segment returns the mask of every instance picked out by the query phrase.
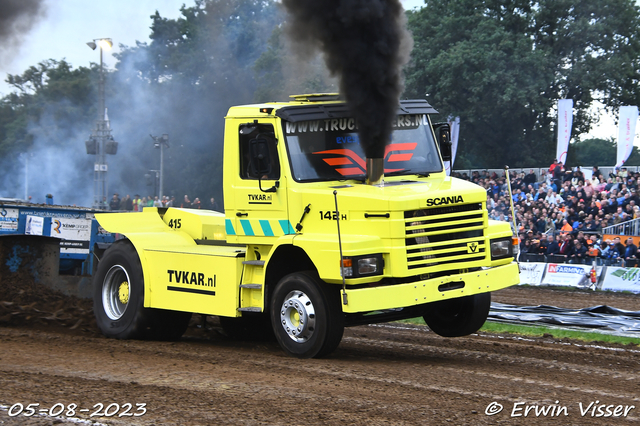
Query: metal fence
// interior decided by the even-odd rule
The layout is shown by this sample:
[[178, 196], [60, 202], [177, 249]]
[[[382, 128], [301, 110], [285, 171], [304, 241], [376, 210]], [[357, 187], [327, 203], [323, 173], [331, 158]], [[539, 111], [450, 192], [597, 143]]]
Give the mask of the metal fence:
[[[490, 175], [495, 172], [500, 178], [504, 173], [504, 169], [454, 169], [453, 172], [459, 172], [461, 175], [465, 173], [470, 177], [474, 171], [480, 172], [487, 171]], [[543, 171], [548, 171], [548, 168], [524, 167], [526, 168], [514, 168], [509, 171], [528, 174], [530, 170], [533, 170], [539, 182]], [[610, 173], [614, 172], [614, 166], [604, 166], [602, 167], [598, 167], [605, 178], [608, 178]], [[628, 172], [637, 172], [639, 167], [637, 166], [625, 166]], [[581, 171], [591, 171], [593, 166], [580, 166]], [[575, 166], [572, 170], [576, 170]]]
[[614, 235], [619, 235], [636, 236], [640, 235], [640, 219], [635, 219], [614, 225], [603, 228], [603, 234]]

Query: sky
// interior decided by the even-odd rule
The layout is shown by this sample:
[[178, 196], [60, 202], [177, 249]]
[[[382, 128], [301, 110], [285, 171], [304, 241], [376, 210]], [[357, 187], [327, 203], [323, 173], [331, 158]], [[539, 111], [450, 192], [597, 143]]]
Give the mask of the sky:
[[[45, 8], [45, 13], [22, 38], [21, 44], [8, 55], [0, 56], [0, 96], [8, 94], [12, 89], [5, 81], [8, 74], [21, 74], [29, 67], [47, 59], [66, 60], [74, 67], [87, 66], [92, 62], [99, 63], [99, 52], [91, 50], [85, 43], [100, 38], [111, 38], [114, 44], [113, 51], [104, 53], [104, 62], [107, 67], [114, 67], [116, 61], [112, 54], [119, 51], [119, 45], [134, 46], [136, 41], [149, 42], [151, 20], [150, 16], [157, 10], [165, 18], [174, 19], [180, 16], [180, 7], [185, 3], [190, 7], [194, 0], [91, 0], [43, 0]], [[617, 136], [617, 128], [611, 115], [603, 114], [600, 122], [585, 138], [594, 137], [607, 138]], [[424, 5], [424, 0], [401, 0], [406, 10]], [[640, 138], [636, 137], [635, 144], [640, 146]]]

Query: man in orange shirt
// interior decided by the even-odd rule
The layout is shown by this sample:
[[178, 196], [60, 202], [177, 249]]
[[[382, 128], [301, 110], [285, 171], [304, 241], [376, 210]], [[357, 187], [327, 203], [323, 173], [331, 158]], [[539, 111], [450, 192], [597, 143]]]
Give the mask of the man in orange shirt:
[[573, 227], [570, 225], [566, 219], [563, 219], [563, 225], [560, 230], [561, 234], [564, 235], [565, 235], [573, 231]]

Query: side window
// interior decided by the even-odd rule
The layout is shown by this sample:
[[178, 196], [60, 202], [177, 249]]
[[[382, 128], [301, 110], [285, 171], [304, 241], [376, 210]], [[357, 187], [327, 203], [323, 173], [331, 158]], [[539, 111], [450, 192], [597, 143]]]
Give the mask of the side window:
[[243, 179], [259, 179], [276, 180], [280, 178], [280, 166], [277, 151], [277, 140], [276, 140], [273, 126], [269, 124], [249, 123], [240, 125], [239, 134], [240, 164], [240, 177]]

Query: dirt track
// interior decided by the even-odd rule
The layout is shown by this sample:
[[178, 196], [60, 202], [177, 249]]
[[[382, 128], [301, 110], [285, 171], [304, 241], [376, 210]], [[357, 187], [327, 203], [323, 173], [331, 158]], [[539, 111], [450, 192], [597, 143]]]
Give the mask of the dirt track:
[[[527, 405], [567, 407], [557, 424], [620, 424], [640, 421], [640, 348], [633, 346], [621, 347], [558, 341], [549, 338], [529, 339], [483, 334], [466, 338], [446, 339], [437, 336], [424, 327], [393, 325], [348, 328], [339, 349], [326, 360], [300, 360], [286, 357], [275, 343], [231, 342], [222, 335], [211, 317], [205, 330], [194, 325], [181, 342], [116, 341], [101, 337], [90, 324], [72, 329], [73, 320], [38, 322], [0, 327], [0, 406], [0, 424], [21, 425], [72, 424], [63, 417], [8, 417], [7, 408], [17, 403], [40, 403], [38, 409], [53, 407], [55, 403], [78, 405], [74, 417], [88, 419], [96, 404], [133, 404], [130, 414], [138, 413], [135, 403], [146, 403], [146, 414], [138, 417], [97, 416], [91, 420], [104, 424], [176, 425], [217, 424], [286, 424], [323, 425], [327, 424], [396, 425], [435, 424], [492, 424], [505, 423], [548, 424], [559, 409], [537, 417], [532, 409], [526, 417], [511, 418], [512, 411], [523, 416]], [[517, 300], [577, 307], [604, 303], [593, 296], [547, 290], [516, 288], [496, 294], [493, 300], [511, 303]], [[593, 418], [591, 409], [582, 417], [579, 402], [585, 407], [594, 400], [608, 405], [634, 406], [625, 417]], [[629, 295], [607, 296], [611, 306], [630, 309], [637, 299]], [[493, 401], [505, 408], [493, 417], [484, 413]], [[592, 302], [575, 306], [585, 298]]]

